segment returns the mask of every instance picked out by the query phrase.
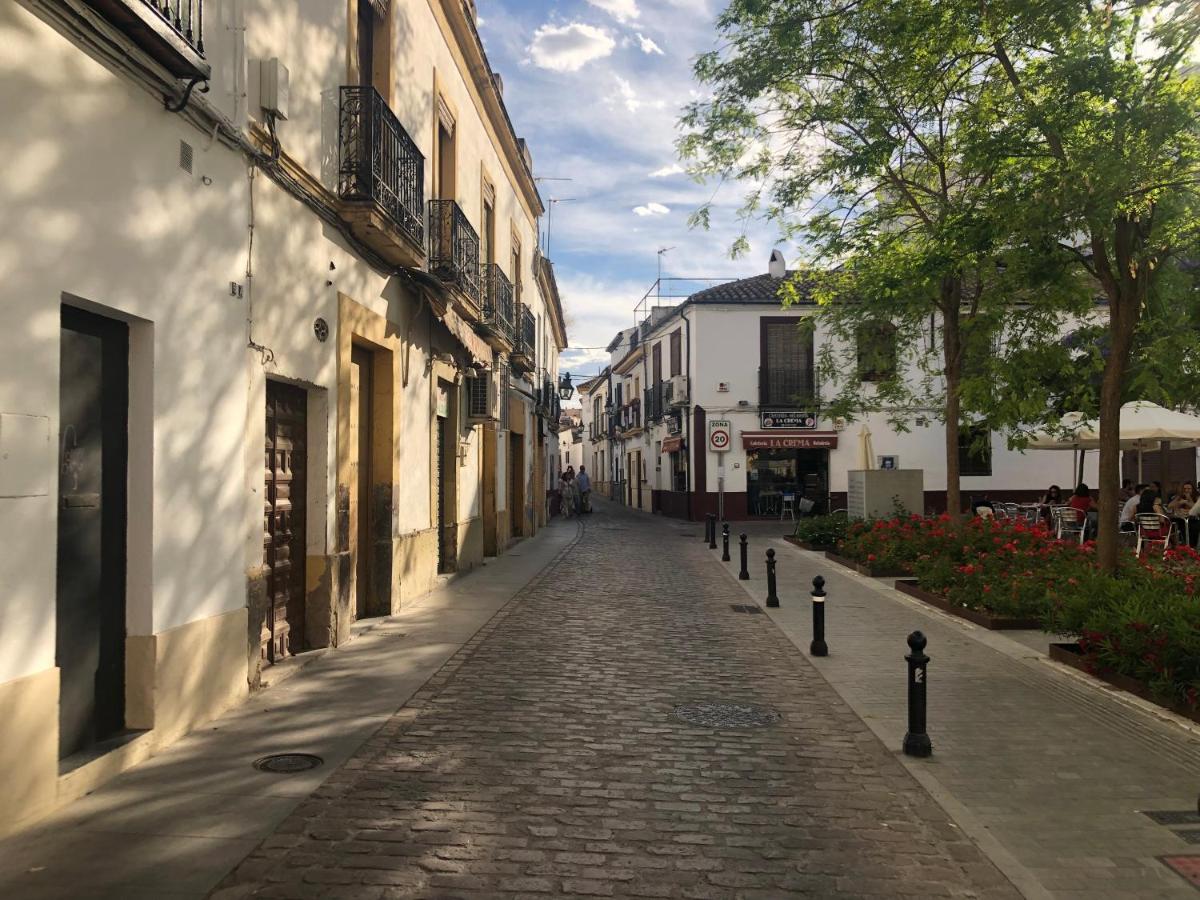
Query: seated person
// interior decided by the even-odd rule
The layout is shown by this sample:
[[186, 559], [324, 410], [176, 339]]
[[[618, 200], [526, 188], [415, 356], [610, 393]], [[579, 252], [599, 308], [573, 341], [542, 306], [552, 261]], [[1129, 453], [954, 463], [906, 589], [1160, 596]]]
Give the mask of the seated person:
[[982, 518], [994, 518], [994, 509], [993, 504], [986, 493], [972, 499], [970, 507], [972, 515]]
[[1140, 483], [1135, 486], [1135, 491], [1132, 496], [1125, 500], [1122, 506], [1120, 516], [1120, 526], [1122, 531], [1131, 531], [1135, 530], [1135, 524], [1134, 517], [1138, 509], [1142, 493], [1150, 486], [1144, 483]]
[[[1165, 515], [1159, 496], [1152, 486], [1144, 490], [1140, 496], [1139, 503], [1135, 511], [1135, 515], [1150, 514]], [[1142, 530], [1143, 536], [1150, 539], [1155, 539], [1163, 537], [1163, 529], [1169, 526], [1163, 522], [1159, 527], [1148, 528]]]

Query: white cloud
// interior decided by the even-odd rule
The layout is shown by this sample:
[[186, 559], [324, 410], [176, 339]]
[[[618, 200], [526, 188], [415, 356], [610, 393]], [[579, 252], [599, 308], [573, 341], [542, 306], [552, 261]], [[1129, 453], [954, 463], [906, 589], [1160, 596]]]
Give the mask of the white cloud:
[[683, 173], [685, 170], [680, 164], [669, 164], [649, 173], [648, 177], [655, 178], [661, 178]]
[[645, 54], [653, 54], [664, 55], [664, 51], [651, 39], [638, 32], [636, 35], [641, 49]]
[[573, 23], [563, 26], [543, 25], [536, 30], [528, 50], [535, 65], [541, 68], [561, 72], [573, 72], [590, 62], [610, 55], [615, 47], [614, 39], [603, 29], [580, 23]]
[[636, 92], [628, 81], [620, 76], [614, 76], [617, 82], [619, 91], [625, 107], [630, 113], [634, 113], [641, 107], [642, 103], [639, 99]]
[[610, 14], [620, 22], [625, 23], [640, 16], [640, 11], [635, 0], [587, 0], [590, 4]]
[[641, 217], [667, 215], [671, 210], [661, 203], [651, 202], [647, 204], [634, 207], [632, 211], [637, 215]]

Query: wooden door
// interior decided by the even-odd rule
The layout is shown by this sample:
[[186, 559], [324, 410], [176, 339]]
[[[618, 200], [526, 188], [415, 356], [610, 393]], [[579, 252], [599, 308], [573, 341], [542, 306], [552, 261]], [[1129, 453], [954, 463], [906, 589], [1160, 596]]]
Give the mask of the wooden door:
[[304, 389], [268, 380], [266, 393], [265, 514], [264, 552], [267, 571], [268, 607], [265, 624], [268, 634], [265, 651], [267, 661], [274, 663], [303, 649], [305, 632], [306, 472], [307, 395]]
[[511, 518], [512, 536], [517, 537], [523, 534], [525, 488], [524, 483], [524, 466], [523, 435], [510, 432], [508, 461], [509, 465], [509, 496], [508, 500]]
[[371, 613], [371, 507], [373, 412], [372, 401], [373, 388], [372, 377], [373, 354], [370, 350], [356, 345], [352, 347], [350, 380], [351, 400], [350, 444], [351, 460], [351, 487], [350, 544], [354, 558], [355, 586], [354, 593], [356, 618], [364, 618]]
[[124, 323], [64, 306], [61, 315], [60, 413], [56, 593], [56, 664], [60, 668], [59, 753], [62, 759], [124, 729], [125, 606], [128, 384], [128, 329]]

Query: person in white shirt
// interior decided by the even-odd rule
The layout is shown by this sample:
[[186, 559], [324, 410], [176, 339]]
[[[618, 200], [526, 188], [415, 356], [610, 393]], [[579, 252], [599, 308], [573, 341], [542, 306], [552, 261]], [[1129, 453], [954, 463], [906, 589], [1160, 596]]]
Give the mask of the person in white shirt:
[[1133, 496], [1126, 500], [1122, 507], [1120, 515], [1120, 526], [1122, 530], [1127, 531], [1135, 530], [1135, 520], [1134, 520], [1141, 497], [1141, 492], [1149, 486], [1145, 484], [1138, 484], [1135, 488], [1135, 492]]

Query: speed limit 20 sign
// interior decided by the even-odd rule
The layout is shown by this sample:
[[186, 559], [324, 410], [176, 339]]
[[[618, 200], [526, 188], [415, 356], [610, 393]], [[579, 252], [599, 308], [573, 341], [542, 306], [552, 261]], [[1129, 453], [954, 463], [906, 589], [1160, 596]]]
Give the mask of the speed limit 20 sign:
[[718, 419], [708, 420], [708, 431], [709, 449], [716, 452], [724, 452], [730, 449], [732, 428], [730, 420]]

